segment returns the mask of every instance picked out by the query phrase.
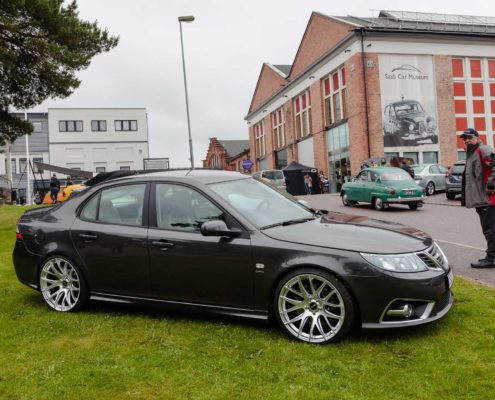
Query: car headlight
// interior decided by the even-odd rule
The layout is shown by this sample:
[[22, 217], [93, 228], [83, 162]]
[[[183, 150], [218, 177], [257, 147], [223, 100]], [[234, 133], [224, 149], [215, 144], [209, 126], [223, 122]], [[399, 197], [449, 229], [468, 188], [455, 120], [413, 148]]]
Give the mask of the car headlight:
[[414, 130], [415, 126], [415, 125], [411, 123], [410, 125], [409, 123], [409, 130], [412, 131]]
[[359, 253], [368, 262], [377, 267], [388, 271], [399, 272], [414, 272], [427, 271], [428, 269], [421, 259], [414, 254], [401, 254], [387, 255], [379, 254]]

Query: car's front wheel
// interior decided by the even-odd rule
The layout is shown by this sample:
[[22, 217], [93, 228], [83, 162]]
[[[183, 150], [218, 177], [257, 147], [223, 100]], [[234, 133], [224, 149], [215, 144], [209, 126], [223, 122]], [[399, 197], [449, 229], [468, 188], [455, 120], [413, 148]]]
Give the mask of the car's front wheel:
[[434, 182], [431, 181], [427, 183], [426, 188], [426, 194], [429, 196], [433, 195], [435, 192], [435, 186]]
[[64, 312], [76, 311], [82, 308], [86, 303], [89, 297], [88, 289], [81, 272], [75, 264], [67, 258], [60, 256], [52, 256], [45, 261], [40, 271], [39, 284], [41, 292], [46, 303], [52, 310]]
[[343, 284], [335, 277], [328, 273], [315, 269], [302, 269], [289, 274], [280, 281], [275, 293], [274, 304], [277, 321], [282, 329], [293, 339], [309, 343], [327, 343], [339, 340], [349, 332], [353, 324], [355, 312], [352, 297]]

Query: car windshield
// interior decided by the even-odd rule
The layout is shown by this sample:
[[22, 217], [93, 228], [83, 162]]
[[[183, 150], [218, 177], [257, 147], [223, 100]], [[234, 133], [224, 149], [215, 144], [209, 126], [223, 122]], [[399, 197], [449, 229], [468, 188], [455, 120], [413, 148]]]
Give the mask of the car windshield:
[[279, 180], [284, 179], [284, 176], [282, 171], [264, 171], [262, 175], [262, 177], [270, 180]]
[[381, 175], [381, 180], [384, 181], [408, 181], [413, 180], [411, 176], [405, 171], [396, 171], [398, 172], [389, 173], [385, 173]]
[[418, 103], [404, 103], [406, 104], [395, 105], [395, 110], [397, 114], [404, 114], [414, 112], [422, 112], [423, 110], [422, 106]]
[[312, 219], [315, 215], [295, 200], [281, 193], [268, 185], [254, 179], [242, 179], [233, 181], [210, 184], [211, 189], [219, 195], [237, 211], [257, 226], [261, 228], [283, 223], [289, 221]]

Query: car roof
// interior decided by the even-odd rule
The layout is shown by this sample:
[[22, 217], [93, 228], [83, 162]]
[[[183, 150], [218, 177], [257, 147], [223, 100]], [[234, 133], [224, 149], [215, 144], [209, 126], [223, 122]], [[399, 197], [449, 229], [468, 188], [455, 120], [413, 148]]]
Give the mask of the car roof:
[[113, 179], [111, 177], [101, 182], [102, 184], [106, 183], [151, 180], [159, 180], [168, 179], [180, 181], [188, 180], [188, 181], [206, 184], [251, 178], [250, 176], [233, 171], [229, 171], [208, 169], [177, 169], [175, 170], [168, 170], [142, 173], [145, 171], [139, 171], [134, 174], [122, 177], [118, 177]]
[[394, 105], [411, 104], [418, 104], [420, 103], [416, 100], [401, 100], [403, 101], [399, 101], [390, 103], [390, 104], [396, 106]]
[[367, 170], [379, 173], [398, 172], [407, 172], [402, 169], [403, 168], [393, 167], [388, 167], [381, 166], [377, 167], [373, 167], [362, 169], [364, 170], [362, 171]]

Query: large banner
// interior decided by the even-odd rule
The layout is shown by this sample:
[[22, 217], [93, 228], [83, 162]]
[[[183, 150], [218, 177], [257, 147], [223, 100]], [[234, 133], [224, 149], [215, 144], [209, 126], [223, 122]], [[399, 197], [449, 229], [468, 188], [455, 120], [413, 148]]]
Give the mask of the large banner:
[[420, 55], [380, 55], [379, 60], [380, 81], [384, 143], [384, 147], [418, 146], [438, 143], [438, 135], [436, 105], [436, 94], [434, 76], [433, 60], [432, 56]]

